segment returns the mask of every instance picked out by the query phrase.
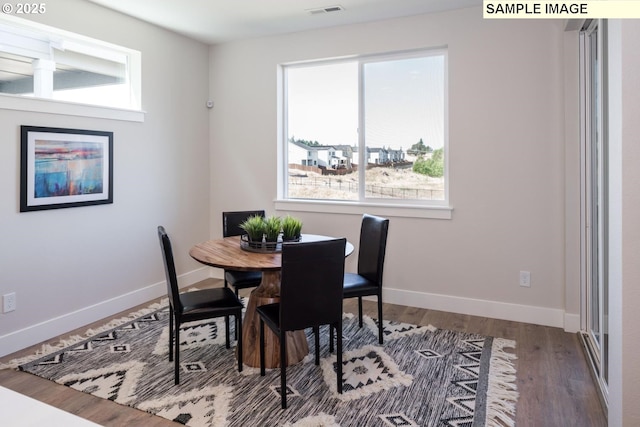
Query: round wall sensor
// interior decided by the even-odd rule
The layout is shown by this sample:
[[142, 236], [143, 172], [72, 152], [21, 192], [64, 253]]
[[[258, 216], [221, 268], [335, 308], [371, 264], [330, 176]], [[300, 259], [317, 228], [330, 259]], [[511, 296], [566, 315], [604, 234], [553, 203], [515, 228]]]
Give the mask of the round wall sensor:
[[209, 100], [208, 102], [207, 100], [206, 106], [209, 108], [213, 108], [214, 104], [214, 102]]

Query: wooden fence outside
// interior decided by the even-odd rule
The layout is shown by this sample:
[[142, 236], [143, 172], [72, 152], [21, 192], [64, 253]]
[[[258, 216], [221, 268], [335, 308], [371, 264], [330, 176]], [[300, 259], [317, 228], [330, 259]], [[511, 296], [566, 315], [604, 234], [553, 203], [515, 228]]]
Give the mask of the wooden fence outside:
[[326, 176], [329, 175], [345, 175], [357, 171], [357, 165], [349, 169], [344, 168], [340, 169], [322, 168], [315, 166], [310, 166], [295, 164], [289, 164], [289, 169], [294, 169], [303, 171], [312, 172]]
[[[369, 184], [365, 186], [365, 196], [370, 197], [406, 199], [429, 200], [440, 200], [444, 199], [444, 190], [440, 189], [411, 188], [405, 187], [395, 187]], [[326, 177], [303, 177], [289, 176], [289, 186], [296, 185], [310, 187], [317, 187], [328, 188], [351, 193], [358, 193], [359, 189], [359, 183], [338, 178]]]

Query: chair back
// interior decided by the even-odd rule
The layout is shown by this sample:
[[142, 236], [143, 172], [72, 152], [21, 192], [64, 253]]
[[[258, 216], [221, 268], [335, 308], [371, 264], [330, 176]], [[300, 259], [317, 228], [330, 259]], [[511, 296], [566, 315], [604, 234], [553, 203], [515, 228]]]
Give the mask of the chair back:
[[223, 237], [236, 236], [244, 234], [244, 230], [239, 226], [250, 217], [253, 216], [258, 216], [265, 217], [265, 210], [254, 210], [252, 211], [231, 211], [222, 213], [223, 225]]
[[334, 323], [340, 320], [343, 312], [343, 284], [345, 260], [345, 252], [346, 238], [302, 243], [284, 243], [282, 249], [281, 290], [280, 295], [280, 329], [289, 331], [304, 329], [310, 327]]
[[358, 274], [375, 283], [379, 286], [382, 286], [383, 270], [389, 222], [388, 219], [366, 214], [364, 214], [362, 219], [359, 248], [358, 263]]
[[158, 235], [163, 258], [163, 262], [165, 269], [166, 280], [169, 302], [176, 313], [182, 313], [183, 309], [179, 295], [179, 290], [172, 248], [170, 240], [163, 226], [158, 226]]

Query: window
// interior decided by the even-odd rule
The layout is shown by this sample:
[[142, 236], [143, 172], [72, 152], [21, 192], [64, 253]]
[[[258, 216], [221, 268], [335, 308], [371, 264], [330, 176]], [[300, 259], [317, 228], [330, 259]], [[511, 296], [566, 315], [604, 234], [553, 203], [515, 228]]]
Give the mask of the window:
[[139, 52], [13, 17], [4, 16], [0, 21], [0, 93], [23, 97], [40, 98], [135, 110], [140, 110], [140, 78], [141, 72]]
[[322, 201], [430, 206], [448, 206], [447, 163], [447, 91], [446, 87], [447, 63], [446, 50], [439, 49], [405, 53], [283, 65], [284, 91], [283, 113], [284, 123], [282, 178], [279, 188], [281, 199], [291, 201]]

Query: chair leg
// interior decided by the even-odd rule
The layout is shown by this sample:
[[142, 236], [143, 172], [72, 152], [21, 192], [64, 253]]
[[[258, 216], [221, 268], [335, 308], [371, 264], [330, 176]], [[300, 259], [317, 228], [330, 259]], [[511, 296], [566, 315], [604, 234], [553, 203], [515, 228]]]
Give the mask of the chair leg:
[[225, 317], [225, 340], [226, 338], [225, 344], [226, 342], [226, 348], [229, 349], [230, 347], [230, 320], [228, 315], [226, 316]]
[[313, 328], [315, 347], [315, 365], [319, 365], [320, 357], [320, 348], [319, 350], [320, 345], [319, 332], [319, 328], [320, 327], [317, 326], [313, 327]]
[[173, 356], [174, 330], [174, 315], [172, 306], [170, 304], [169, 329], [169, 362], [173, 361]]
[[382, 295], [378, 293], [377, 299], [378, 297], [378, 312], [379, 332], [379, 344], [383, 344], [383, 331], [384, 329], [383, 324], [382, 303]]
[[362, 301], [362, 297], [358, 297], [358, 301], [359, 319], [359, 327], [362, 328], [363, 324], [363, 312]]
[[[241, 334], [241, 329], [239, 332], [238, 328], [235, 328], [234, 335], [234, 339], [238, 340], [239, 334], [240, 332]], [[237, 287], [233, 287], [235, 288], [235, 293], [236, 297], [240, 300], [239, 293], [239, 291]]]
[[281, 393], [281, 399], [282, 409], [287, 409], [286, 376], [287, 359], [286, 340], [286, 331], [281, 331], [279, 338], [280, 342], [280, 351], [281, 379], [280, 383]]
[[[234, 339], [238, 340], [238, 336], [239, 332], [237, 327], [234, 332]], [[224, 282], [224, 287], [227, 288], [228, 288], [228, 283], [225, 277]], [[238, 297], [238, 288], [234, 286], [235, 290], [236, 297]], [[228, 316], [226, 319], [227, 323], [228, 321]], [[226, 273], [227, 272], [223, 273], [226, 277]], [[229, 348], [228, 345], [227, 348]]]
[[242, 335], [241, 330], [242, 332], [242, 316], [243, 315], [239, 314], [235, 316], [236, 320], [236, 331], [240, 331], [240, 333], [236, 332], [237, 334], [237, 347], [238, 367], [238, 371], [242, 373], [243, 365], [243, 348]]
[[334, 349], [334, 329], [330, 324], [329, 327], [329, 352], [332, 353], [333, 353]]
[[175, 325], [176, 325], [175, 331], [174, 360], [174, 384], [177, 385], [179, 384], [179, 353], [180, 339], [179, 337], [180, 323], [176, 321]]
[[264, 321], [260, 317], [259, 328], [259, 344], [260, 366], [260, 375], [265, 377], [265, 348], [264, 325]]
[[336, 344], [337, 350], [336, 348], [337, 358], [337, 389], [338, 393], [342, 394], [343, 389], [342, 384], [342, 379], [343, 375], [342, 368], [343, 363], [342, 362], [342, 321], [340, 321], [336, 324], [337, 346]]

